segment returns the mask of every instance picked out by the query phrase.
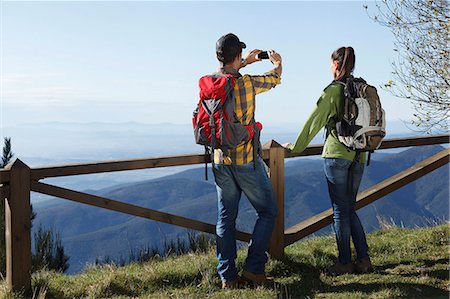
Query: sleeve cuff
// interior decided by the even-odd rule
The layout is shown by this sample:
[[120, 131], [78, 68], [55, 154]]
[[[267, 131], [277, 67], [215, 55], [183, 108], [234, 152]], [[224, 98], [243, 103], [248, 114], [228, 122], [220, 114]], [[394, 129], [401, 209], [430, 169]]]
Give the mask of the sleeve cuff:
[[263, 75], [275, 77], [275, 83], [278, 84], [276, 85], [281, 84], [281, 76], [277, 75], [279, 74], [272, 70], [268, 72]]

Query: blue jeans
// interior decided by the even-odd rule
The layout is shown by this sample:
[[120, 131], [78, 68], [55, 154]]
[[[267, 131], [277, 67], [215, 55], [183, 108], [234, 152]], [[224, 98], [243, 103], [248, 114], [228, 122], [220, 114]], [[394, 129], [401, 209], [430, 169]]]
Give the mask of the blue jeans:
[[352, 238], [356, 251], [357, 259], [361, 259], [368, 256], [368, 247], [364, 230], [355, 209], [356, 198], [364, 169], [364, 164], [358, 162], [352, 165], [352, 161], [339, 158], [326, 158], [324, 161], [324, 168], [328, 186], [329, 193], [333, 208], [334, 227], [339, 255], [338, 259], [341, 264], [347, 264], [351, 262], [350, 236]]
[[244, 269], [252, 273], [261, 274], [265, 273], [265, 265], [268, 259], [266, 253], [276, 218], [277, 211], [271, 183], [266, 172], [262, 159], [258, 157], [255, 164], [253, 162], [242, 165], [226, 165], [218, 164], [214, 165], [214, 173], [218, 197], [218, 219], [216, 227], [217, 241], [217, 252], [218, 264], [217, 269], [222, 281], [231, 281], [236, 279], [238, 273], [235, 262], [236, 256], [236, 248], [235, 229], [239, 203], [243, 191], [256, 211], [257, 215], [257, 219], [250, 242], [248, 251], [248, 255], [245, 262]]

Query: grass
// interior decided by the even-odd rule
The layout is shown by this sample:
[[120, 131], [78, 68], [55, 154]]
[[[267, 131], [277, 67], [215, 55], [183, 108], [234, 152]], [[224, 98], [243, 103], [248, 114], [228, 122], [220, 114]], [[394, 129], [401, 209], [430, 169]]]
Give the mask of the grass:
[[[394, 228], [369, 234], [368, 241], [372, 259], [375, 269], [374, 273], [362, 275], [345, 275], [338, 277], [328, 277], [321, 273], [323, 269], [334, 262], [336, 255], [334, 236], [319, 237], [296, 243], [286, 248], [286, 256], [281, 260], [271, 260], [267, 266], [268, 273], [275, 278], [274, 289], [264, 288], [255, 289], [249, 288], [224, 291], [220, 289], [220, 280], [215, 272], [216, 260], [213, 247], [208, 253], [191, 254], [163, 259], [155, 259], [142, 264], [132, 264], [122, 267], [107, 265], [91, 267], [80, 274], [71, 276], [48, 271], [41, 271], [33, 274], [32, 281], [35, 298], [213, 298], [448, 298], [450, 289], [449, 270], [449, 247], [450, 225], [446, 224], [434, 227], [413, 229]], [[4, 281], [0, 288], [0, 295], [5, 298], [24, 298], [21, 294], [6, 292]], [[242, 268], [246, 252], [240, 251], [238, 255], [238, 265]]]

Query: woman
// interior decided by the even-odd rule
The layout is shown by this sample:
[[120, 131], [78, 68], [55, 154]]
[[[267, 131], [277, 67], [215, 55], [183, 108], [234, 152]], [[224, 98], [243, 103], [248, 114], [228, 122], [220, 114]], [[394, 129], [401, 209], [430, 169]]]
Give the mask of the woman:
[[[365, 157], [364, 153], [357, 153], [349, 149], [338, 140], [336, 128], [336, 122], [340, 120], [342, 114], [344, 95], [342, 82], [352, 75], [355, 64], [355, 55], [352, 47], [341, 47], [332, 53], [330, 66], [334, 81], [326, 87], [318, 101], [317, 105], [301, 131], [294, 145], [290, 144], [284, 145], [293, 152], [302, 152], [321, 129], [326, 126], [326, 138], [322, 155], [324, 159], [324, 169], [328, 185], [328, 189], [333, 208], [334, 227], [339, 255], [336, 264], [326, 269], [326, 273], [330, 275], [338, 275], [355, 272], [364, 273], [372, 271], [372, 267], [368, 252], [368, 247], [363, 227], [355, 211], [356, 197], [363, 173]], [[357, 255], [355, 264], [352, 264], [350, 242], [350, 236], [353, 241]]]

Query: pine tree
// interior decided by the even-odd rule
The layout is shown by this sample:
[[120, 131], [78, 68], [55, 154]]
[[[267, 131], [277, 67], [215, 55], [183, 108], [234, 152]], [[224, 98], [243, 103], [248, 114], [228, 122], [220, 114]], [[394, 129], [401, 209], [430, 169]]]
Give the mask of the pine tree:
[[4, 140], [3, 152], [2, 161], [0, 168], [4, 168], [11, 160], [14, 154], [12, 153], [11, 148], [11, 138], [9, 138], [5, 137]]
[[[46, 267], [53, 270], [64, 272], [68, 269], [69, 265], [68, 263], [69, 257], [65, 255], [59, 234], [54, 234], [52, 230], [45, 230], [41, 227], [39, 227], [38, 231], [35, 235], [35, 254], [32, 255], [33, 269], [37, 270]], [[0, 198], [0, 269], [1, 275], [5, 276], [6, 270], [5, 224], [5, 220], [4, 216], [5, 204], [4, 198]], [[0, 166], [0, 168], [4, 168], [12, 159], [14, 155], [12, 152], [11, 138], [4, 138], [3, 154]], [[32, 225], [37, 213], [33, 212], [33, 206], [30, 205], [31, 212], [30, 220]]]
[[61, 241], [60, 235], [56, 233], [56, 235], [51, 229], [45, 230], [41, 224], [38, 229], [34, 234], [35, 244], [35, 249], [32, 255], [32, 267], [33, 272], [42, 269], [54, 270], [63, 273], [67, 270], [69, 266], [68, 262], [69, 258], [65, 253]]

